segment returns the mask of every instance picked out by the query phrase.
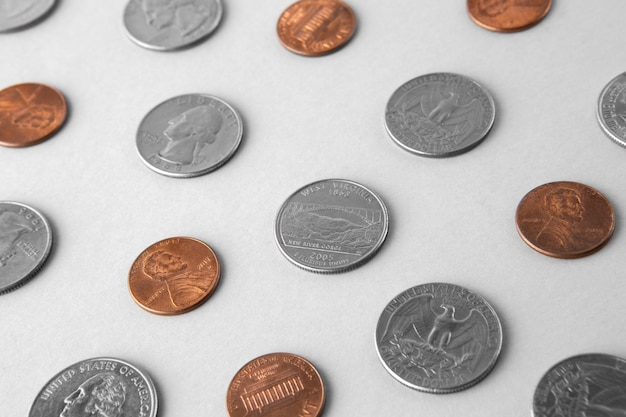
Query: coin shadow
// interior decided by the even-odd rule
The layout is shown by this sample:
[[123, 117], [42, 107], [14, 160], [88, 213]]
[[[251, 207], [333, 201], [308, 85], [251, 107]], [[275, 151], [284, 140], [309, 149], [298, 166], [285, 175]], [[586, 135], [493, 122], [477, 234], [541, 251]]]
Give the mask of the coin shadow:
[[11, 33], [20, 32], [31, 28], [39, 24], [43, 21], [47, 19], [51, 14], [53, 14], [63, 0], [56, 0], [49, 10], [48, 10], [40, 16], [32, 21], [26, 24], [13, 29], [7, 30], [1, 33]]
[[320, 415], [326, 412], [332, 403], [333, 399], [333, 388], [329, 381], [330, 381], [325, 371], [317, 366], [315, 368], [319, 374], [323, 383], [324, 397], [324, 405], [320, 411]]

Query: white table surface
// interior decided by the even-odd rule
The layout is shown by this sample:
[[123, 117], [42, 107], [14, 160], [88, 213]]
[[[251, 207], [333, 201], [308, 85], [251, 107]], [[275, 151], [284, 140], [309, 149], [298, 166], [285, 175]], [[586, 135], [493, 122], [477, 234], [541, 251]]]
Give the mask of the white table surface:
[[[547, 369], [564, 357], [594, 351], [625, 357], [624, 324], [626, 285], [624, 277], [626, 151], [607, 139], [594, 118], [598, 95], [610, 80], [625, 70], [626, 1], [556, 0], [549, 15], [539, 25], [518, 34], [493, 33], [476, 26], [467, 15], [464, 1], [370, 0], [350, 1], [359, 20], [356, 36], [339, 52], [319, 58], [300, 57], [282, 48], [275, 33], [276, 20], [292, 0], [225, 0], [225, 15], [218, 30], [207, 41], [184, 51], [166, 53], [144, 50], [123, 34], [122, 16], [126, 0], [61, 0], [55, 12], [35, 27], [0, 36], [0, 86], [39, 81], [61, 89], [70, 104], [70, 115], [64, 128], [52, 138], [31, 148], [0, 148], [0, 200], [20, 201], [42, 210], [53, 224], [57, 242], [47, 264], [28, 285], [0, 297], [0, 417], [26, 416], [38, 392], [49, 379], [70, 364], [95, 356], [121, 357], [149, 372], [159, 390], [159, 417], [226, 415], [225, 394], [230, 380], [242, 365], [261, 354], [279, 351], [298, 353], [313, 362], [323, 376], [328, 394], [324, 416], [434, 415], [476, 417], [529, 415], [534, 387]], [[498, 312], [504, 328], [505, 345], [497, 366], [483, 382], [463, 392], [442, 396], [416, 392], [395, 381], [380, 364], [374, 346], [374, 330], [381, 310], [395, 295], [414, 285], [438, 281], [457, 283], [484, 296]], [[299, 187], [325, 177], [356, 180], [379, 193], [390, 210], [390, 232], [384, 247], [370, 262], [353, 271], [337, 275], [317, 275], [296, 268], [280, 254], [273, 237], [274, 218], [282, 202]], [[487, 139], [471, 152], [449, 159], [428, 159], [405, 152], [388, 137], [383, 124], [383, 110], [392, 91], [411, 78], [433, 72], [455, 72], [471, 77], [489, 89], [497, 102], [497, 122]], [[139, 122], [153, 106], [173, 96], [197, 92], [219, 96], [240, 110], [245, 123], [245, 139], [233, 159], [214, 173], [194, 179], [169, 179], [146, 168], [135, 153], [135, 135]], [[612, 241], [597, 254], [577, 260], [558, 260], [538, 254], [525, 245], [515, 230], [514, 213], [519, 200], [536, 185], [559, 180], [579, 181], [598, 189], [613, 203], [618, 223]], [[181, 316], [163, 317], [146, 313], [133, 302], [127, 287], [128, 270], [138, 254], [157, 240], [179, 235], [196, 237], [213, 246], [223, 266], [222, 282], [210, 300], [197, 310]]]

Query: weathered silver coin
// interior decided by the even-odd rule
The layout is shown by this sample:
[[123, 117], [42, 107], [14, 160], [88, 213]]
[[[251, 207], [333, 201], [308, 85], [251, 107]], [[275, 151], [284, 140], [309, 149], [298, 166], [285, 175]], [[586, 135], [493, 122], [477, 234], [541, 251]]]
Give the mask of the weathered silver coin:
[[385, 115], [385, 126], [392, 139], [405, 150], [419, 155], [431, 157], [446, 157], [461, 154], [475, 147], [486, 137], [493, 125], [495, 118], [495, 105], [491, 94], [478, 83], [465, 76], [449, 73], [434, 73], [415, 78], [405, 83], [393, 93], [387, 104]]
[[205, 39], [216, 29], [221, 19], [223, 10], [221, 0], [130, 0], [126, 7], [124, 14], [124, 26], [130, 39], [139, 45], [148, 49], [164, 51], [174, 50], [188, 47]]
[[189, 94], [172, 98], [160, 104], [150, 111], [141, 122], [136, 137], [136, 146], [141, 159], [153, 171], [170, 177], [187, 178], [206, 174], [220, 167], [229, 160], [239, 147], [243, 134], [243, 122], [236, 110], [221, 99], [206, 94]]
[[380, 316], [376, 330], [376, 344], [378, 355], [384, 367], [398, 381], [411, 388], [428, 393], [441, 394], [456, 392], [471, 387], [487, 376], [498, 360], [502, 345], [502, 327], [496, 312], [481, 296], [457, 285], [442, 283], [430, 283], [413, 287], [400, 294], [388, 303]]
[[374, 192], [355, 182], [341, 179], [327, 179], [304, 186], [289, 197], [279, 210], [275, 224], [275, 236], [279, 249], [288, 260], [300, 267], [313, 272], [324, 273], [344, 272], [361, 265], [370, 259], [384, 243], [388, 230], [388, 212], [382, 200]]
[[49, 255], [52, 246], [53, 238], [52, 230], [46, 218], [38, 211], [24, 204], [15, 202], [0, 202], [0, 295], [20, 287], [34, 277], [46, 261]]
[[35, 23], [46, 16], [53, 8], [55, 4], [55, 0], [0, 0], [0, 32], [6, 32], [20, 29]]
[[155, 417], [157, 413], [157, 394], [153, 383], [149, 376], [130, 363], [115, 358], [94, 358], [79, 362], [70, 366], [57, 374], [48, 382], [38, 394], [31, 407], [29, 417], [62, 417], [95, 416], [118, 417]]
[[533, 399], [532, 416], [537, 417], [562, 417], [566, 416], [613, 417], [626, 416], [626, 360], [614, 356], [603, 354], [583, 354], [566, 359], [553, 366], [541, 379], [536, 389]]
[[609, 138], [620, 146], [626, 147], [626, 73], [622, 73], [612, 80], [603, 90], [599, 98], [597, 112], [597, 119], [602, 129]]

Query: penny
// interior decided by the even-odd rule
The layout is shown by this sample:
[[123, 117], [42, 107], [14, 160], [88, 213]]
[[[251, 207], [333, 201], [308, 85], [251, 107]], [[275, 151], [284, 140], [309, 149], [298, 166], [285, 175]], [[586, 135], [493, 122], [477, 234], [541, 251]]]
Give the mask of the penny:
[[32, 83], [24, 83], [0, 90], [0, 145], [11, 147], [24, 147], [39, 143], [50, 137], [62, 127], [65, 121], [67, 112], [67, 105], [64, 97], [58, 90], [42, 84]]
[[533, 249], [545, 255], [560, 258], [577, 258], [592, 254], [604, 246], [612, 236], [615, 226], [615, 217], [614, 212], [609, 202], [601, 193], [589, 186], [574, 182], [563, 181], [545, 184], [538, 187], [526, 194], [517, 207], [516, 216], [516, 227], [523, 240]]
[[620, 146], [626, 147], [626, 73], [622, 73], [613, 79], [603, 90], [598, 100], [597, 117], [599, 123], [602, 129], [609, 138]]
[[222, 99], [205, 94], [188, 94], [172, 98], [158, 105], [147, 114], [140, 124], [136, 137], [136, 148], [143, 163], [155, 172], [169, 177], [188, 178], [203, 175], [215, 170], [227, 162], [234, 154], [240, 145], [243, 135], [243, 122], [236, 110]]
[[376, 344], [378, 356], [386, 370], [397, 380], [408, 387], [428, 393], [443, 394], [455, 392], [471, 387], [486, 377], [496, 364], [502, 348], [502, 328], [496, 312], [481, 296], [457, 285], [442, 283], [432, 283], [415, 286], [404, 291], [389, 302], [380, 316], [376, 330]]
[[211, 296], [218, 284], [220, 277], [220, 265], [214, 252], [208, 245], [199, 240], [187, 237], [173, 237], [155, 243], [142, 252], [133, 263], [129, 275], [129, 289], [134, 300], [144, 309], [152, 313], [162, 315], [176, 315], [188, 312], [200, 306]]
[[566, 359], [553, 366], [541, 379], [534, 393], [532, 411], [533, 417], [592, 416], [621, 416], [626, 415], [626, 359], [604, 354], [583, 354]]
[[467, 0], [467, 8], [470, 18], [478, 25], [486, 29], [498, 32], [515, 32], [524, 30], [538, 23], [546, 16], [550, 9], [552, 0]]
[[0, 32], [5, 32], [24, 28], [36, 23], [48, 15], [55, 5], [55, 0], [2, 0], [0, 3]]
[[382, 200], [374, 192], [355, 182], [341, 179], [328, 179], [315, 182], [300, 188], [287, 199], [280, 209], [275, 222], [275, 238], [280, 250], [286, 258], [297, 266], [312, 272], [325, 273], [345, 272], [361, 265], [371, 259], [384, 242], [388, 231], [388, 212]]
[[0, 295], [18, 288], [33, 278], [45, 263], [51, 250], [53, 240], [52, 230], [46, 218], [38, 211], [24, 204], [15, 202], [0, 202]]
[[483, 141], [492, 127], [495, 119], [495, 105], [491, 94], [476, 82], [465, 76], [449, 73], [434, 73], [415, 78], [400, 86], [392, 95], [387, 104], [385, 115], [385, 123], [387, 131], [391, 137], [399, 146], [408, 151], [422, 156], [435, 157], [448, 157], [463, 153], [473, 148]]
[[31, 406], [29, 417], [53, 417], [96, 416], [119, 417], [133, 416], [156, 417], [158, 401], [154, 384], [148, 375], [133, 365], [120, 359], [108, 358], [94, 358], [75, 363], [60, 372], [44, 385]]
[[228, 387], [226, 401], [227, 410], [230, 417], [241, 417], [253, 415], [263, 415], [269, 417], [309, 416], [316, 417], [321, 414], [325, 399], [325, 391], [321, 377], [313, 365], [307, 360], [299, 356], [288, 353], [272, 353], [257, 358], [249, 362], [238, 371]]
[[124, 14], [124, 27], [129, 38], [140, 46], [153, 50], [168, 51], [189, 47], [207, 38], [219, 25], [223, 11], [221, 0], [130, 0], [127, 4]]
[[336, 0], [300, 0], [287, 8], [280, 17], [277, 24], [277, 32], [280, 41], [285, 48], [297, 54], [308, 56], [320, 56], [334, 51], [345, 45], [352, 37], [356, 28], [356, 17], [350, 6], [343, 2]]

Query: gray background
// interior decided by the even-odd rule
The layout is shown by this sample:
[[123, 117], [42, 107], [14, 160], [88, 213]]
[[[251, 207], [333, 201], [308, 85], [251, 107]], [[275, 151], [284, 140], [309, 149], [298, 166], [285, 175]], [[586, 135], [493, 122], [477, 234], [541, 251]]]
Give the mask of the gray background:
[[[125, 0], [94, 1], [62, 0], [50, 18], [25, 31], [0, 35], [1, 87], [31, 81], [52, 84], [66, 94], [71, 110], [66, 126], [54, 137], [37, 146], [21, 149], [0, 148], [0, 200], [18, 200], [42, 210], [54, 225], [57, 241], [48, 263], [31, 283], [0, 298], [0, 416], [25, 416], [37, 393], [52, 376], [74, 362], [97, 356], [119, 357], [144, 368], [153, 378], [161, 396], [160, 417], [225, 415], [225, 390], [237, 370], [254, 357], [274, 351], [296, 352], [312, 361], [323, 375], [329, 395], [324, 416], [431, 415], [476, 417], [529, 415], [534, 387], [547, 369], [565, 357], [586, 352], [601, 352], [626, 357], [623, 332], [626, 286], [623, 269], [626, 151], [606, 138], [595, 120], [597, 97], [606, 84], [625, 69], [624, 27], [625, 1], [556, 0], [548, 17], [537, 26], [517, 34], [492, 33], [475, 25], [467, 16], [464, 1], [352, 0], [359, 26], [356, 37], [340, 52], [320, 58], [299, 57], [282, 48], [275, 33], [276, 20], [291, 1], [228, 0], [222, 25], [206, 42], [182, 52], [162, 53], [142, 49], [126, 38], [121, 25]], [[492, 374], [477, 386], [457, 394], [437, 396], [412, 391], [395, 381], [379, 363], [374, 347], [374, 332], [379, 314], [390, 299], [411, 286], [434, 281], [452, 281], [484, 296], [498, 312], [505, 330], [505, 349]], [[327, 276], [301, 271], [281, 256], [273, 237], [274, 218], [283, 201], [300, 186], [324, 178], [347, 178], [361, 183], [380, 194], [390, 210], [391, 224], [387, 243], [371, 262], [349, 273]], [[447, 160], [425, 159], [402, 150], [386, 134], [382, 119], [387, 100], [396, 88], [413, 77], [442, 70], [470, 76], [490, 90], [497, 104], [497, 120], [489, 137], [471, 152]], [[241, 111], [247, 129], [242, 146], [230, 162], [207, 176], [185, 180], [162, 177], [146, 168], [135, 153], [135, 131], [148, 110], [172, 96], [197, 92], [219, 96]], [[513, 215], [518, 202], [533, 187], [556, 180], [580, 181], [598, 189], [614, 204], [618, 223], [613, 240], [597, 254], [578, 260], [551, 259], [528, 248], [516, 234]], [[134, 303], [127, 289], [127, 273], [136, 256], [153, 242], [182, 234], [202, 239], [214, 248], [223, 265], [222, 284], [203, 307], [180, 317], [149, 315]]]

